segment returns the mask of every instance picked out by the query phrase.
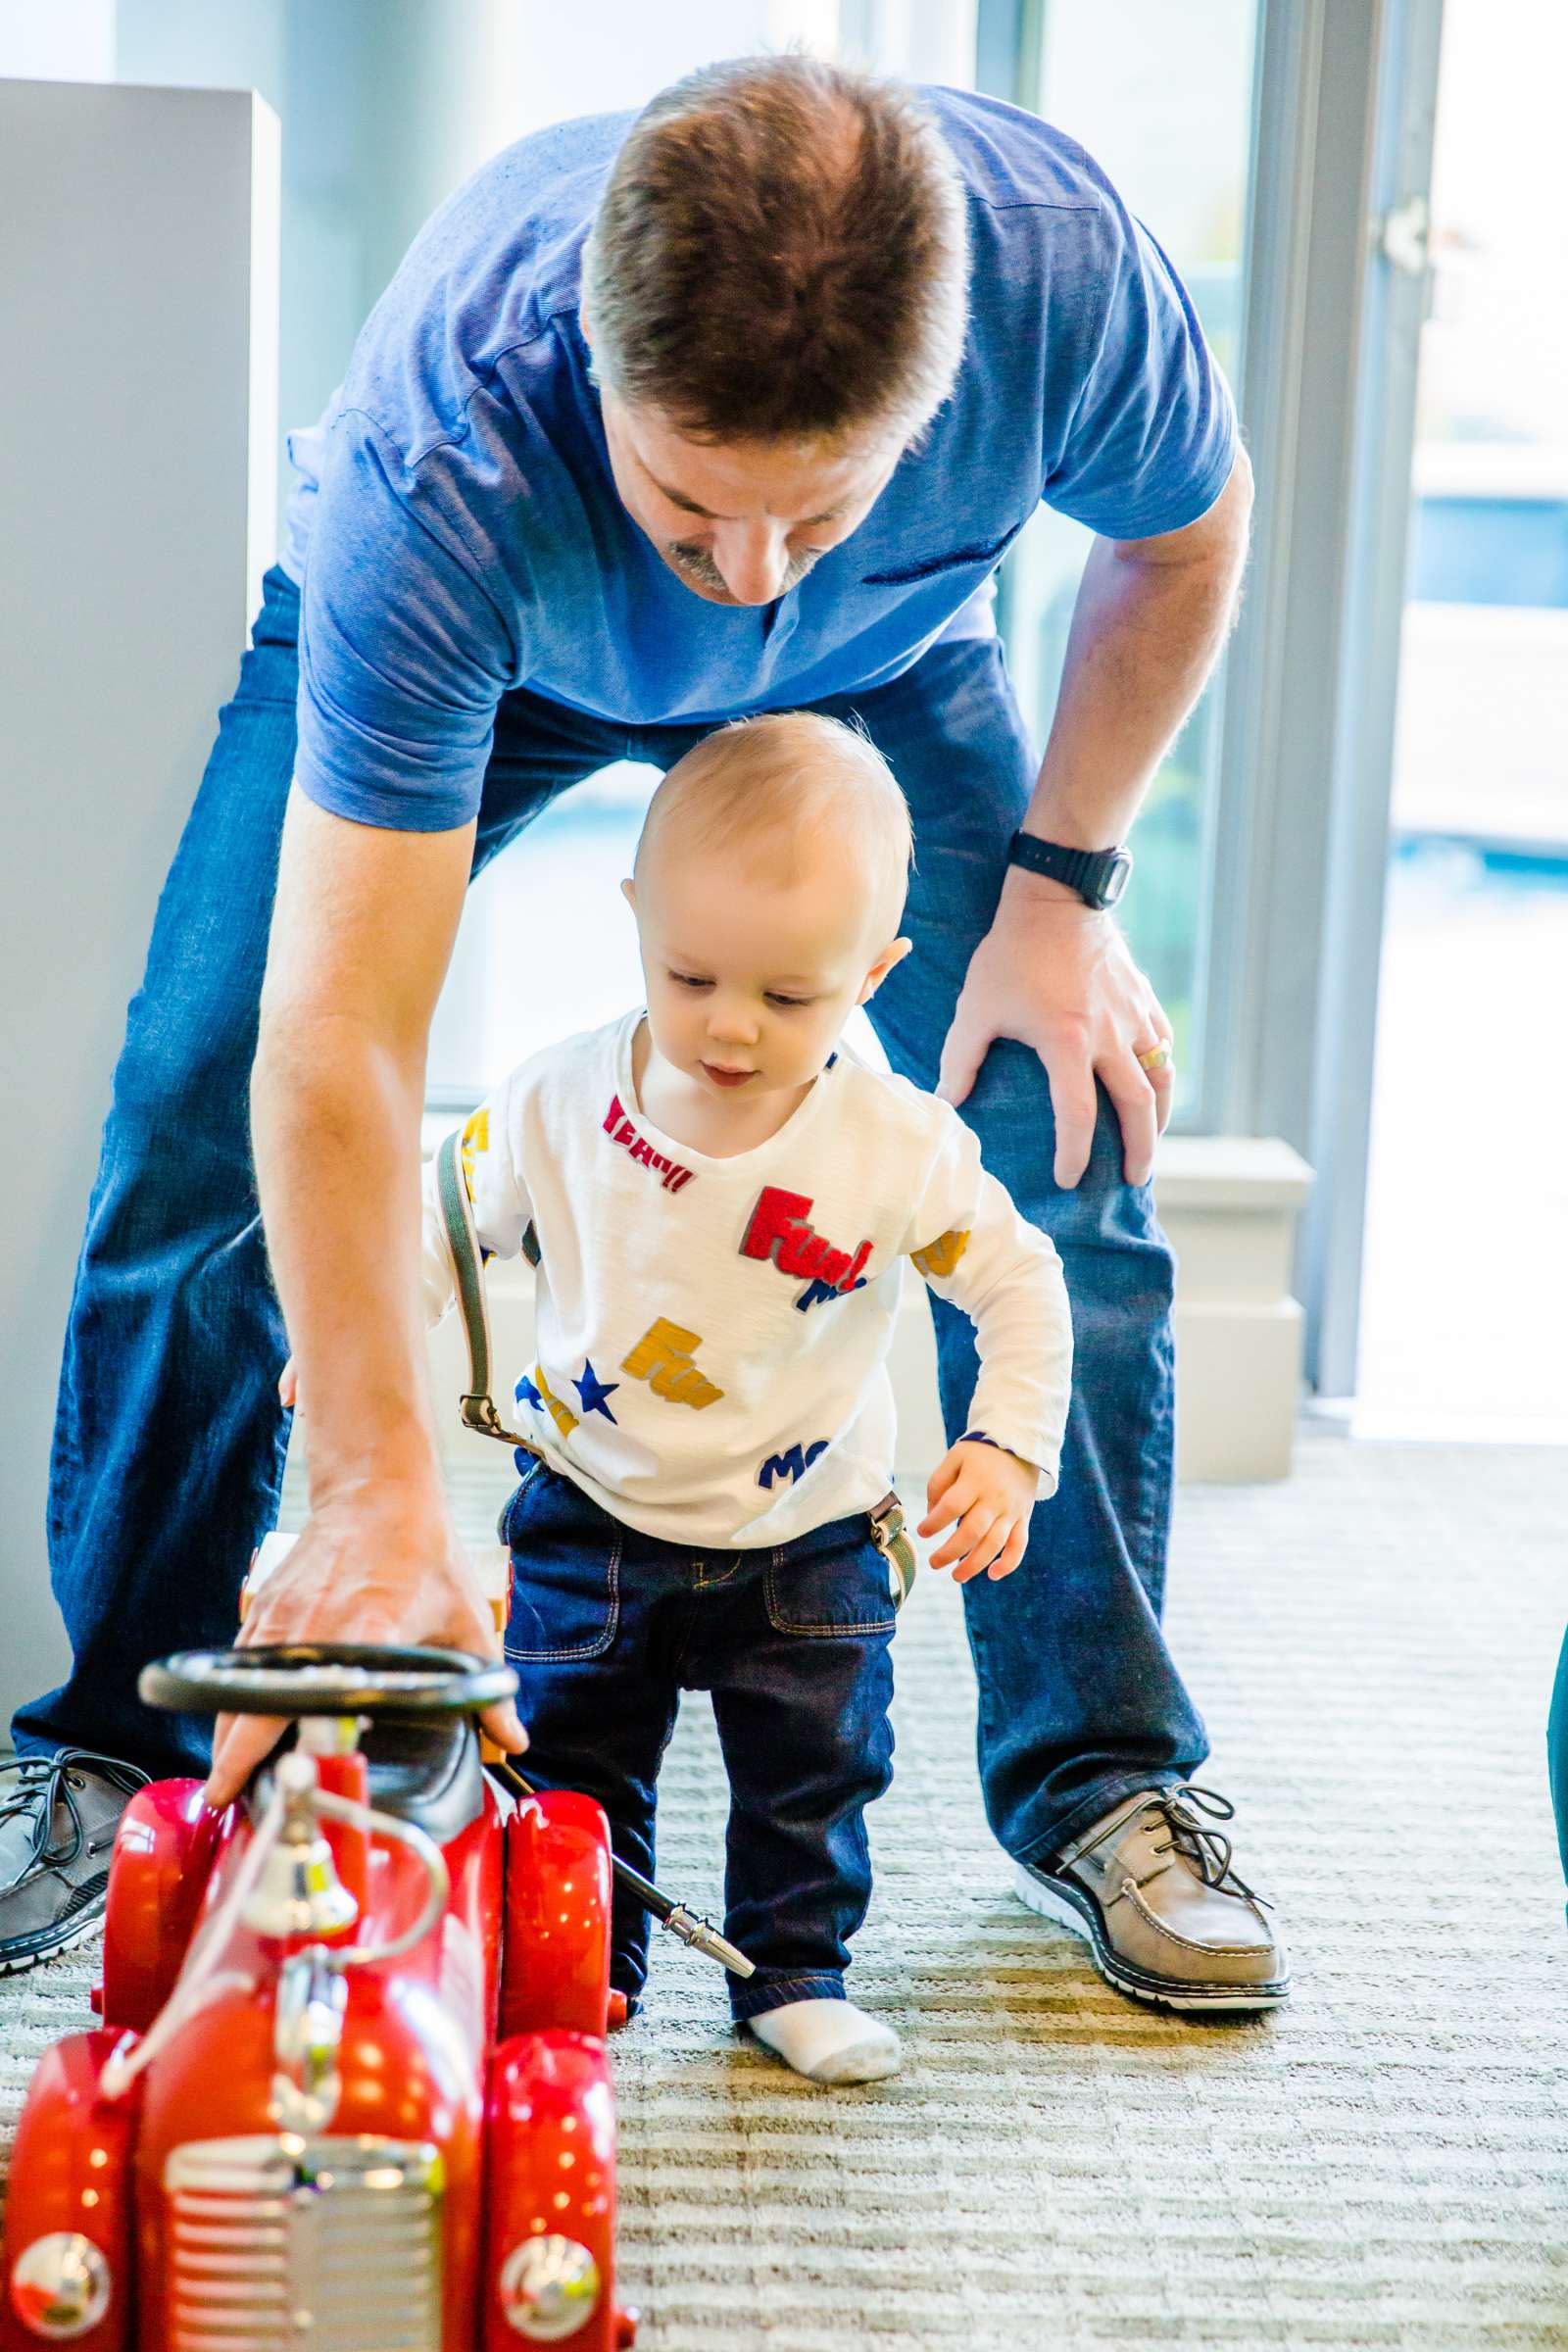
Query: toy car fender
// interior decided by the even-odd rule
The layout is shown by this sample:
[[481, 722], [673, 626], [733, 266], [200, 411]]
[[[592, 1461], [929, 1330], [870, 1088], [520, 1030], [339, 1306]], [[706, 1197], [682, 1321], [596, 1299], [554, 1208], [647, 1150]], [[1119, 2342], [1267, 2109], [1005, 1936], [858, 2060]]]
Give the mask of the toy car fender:
[[611, 2352], [633, 2341], [631, 2328], [606, 2292], [612, 2261], [615, 2215], [615, 2141], [613, 2104], [604, 2042], [596, 2036], [556, 2031], [518, 2035], [500, 2044], [492, 2061], [488, 2103], [487, 2230], [482, 2352], [516, 2352], [517, 2342], [571, 2342], [581, 2352]]
[[181, 1778], [138, 1788], [122, 1817], [111, 1861], [104, 1943], [102, 2013], [104, 2025], [145, 2031], [171, 1994], [208, 1887], [209, 1875], [225, 1831], [224, 1819], [206, 1808], [200, 1781]]
[[500, 2021], [502, 2038], [553, 2025], [602, 2036], [607, 2030], [612, 1896], [610, 1840], [606, 1816], [595, 1801], [573, 1792], [555, 1791], [523, 1800], [506, 1824], [506, 1935]]
[[13, 2152], [6, 2218], [7, 2294], [0, 2312], [0, 2344], [6, 2352], [34, 2352], [41, 2343], [69, 2341], [80, 2352], [125, 2352], [131, 2341], [132, 2153], [135, 2108], [106, 2105], [99, 2097], [99, 2077], [120, 2035], [102, 2029], [66, 2037], [43, 2055], [31, 2082]]

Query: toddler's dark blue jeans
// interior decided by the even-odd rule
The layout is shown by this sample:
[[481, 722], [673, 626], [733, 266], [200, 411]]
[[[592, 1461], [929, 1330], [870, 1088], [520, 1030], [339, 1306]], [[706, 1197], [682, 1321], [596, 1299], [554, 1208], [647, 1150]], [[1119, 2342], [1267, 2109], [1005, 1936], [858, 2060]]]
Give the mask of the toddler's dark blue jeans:
[[[724, 1935], [757, 1964], [752, 1979], [729, 1978], [732, 2011], [741, 2020], [800, 1999], [843, 1997], [850, 1939], [863, 1919], [872, 1886], [863, 1810], [891, 1779], [891, 1642], [895, 1621], [888, 1568], [864, 1515], [842, 1518], [779, 1548], [716, 1549], [675, 1544], [625, 1527], [554, 1469], [531, 1466], [501, 1522], [513, 1555], [514, 1588], [505, 1650], [519, 1674], [518, 1705], [531, 1740], [521, 1768], [537, 1786], [580, 1788], [606, 1807], [616, 1853], [647, 1877], [655, 1873], [655, 1783], [683, 1689], [710, 1691], [731, 1794], [726, 1845]], [[612, 1983], [634, 2003], [647, 1977], [648, 1913], [616, 1884], [613, 1914]]]

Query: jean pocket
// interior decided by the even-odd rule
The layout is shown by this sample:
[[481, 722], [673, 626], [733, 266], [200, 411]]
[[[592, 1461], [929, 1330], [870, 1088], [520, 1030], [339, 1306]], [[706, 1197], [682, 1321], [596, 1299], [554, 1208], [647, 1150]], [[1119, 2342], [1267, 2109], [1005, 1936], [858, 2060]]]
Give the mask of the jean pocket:
[[512, 1598], [504, 1648], [507, 1658], [517, 1663], [581, 1660], [602, 1656], [612, 1645], [618, 1627], [622, 1534], [612, 1517], [579, 1494], [567, 1479], [542, 1469], [530, 1472], [509, 1504], [505, 1522], [512, 1558]]
[[887, 1560], [868, 1535], [826, 1551], [800, 1551], [788, 1544], [775, 1550], [764, 1576], [764, 1599], [769, 1622], [778, 1633], [815, 1639], [858, 1638], [893, 1633], [897, 1612], [891, 1600]]
[[519, 1512], [530, 1490], [547, 1467], [542, 1458], [531, 1460], [516, 1487], [502, 1507], [497, 1523], [497, 1540], [506, 1545], [512, 1543]]

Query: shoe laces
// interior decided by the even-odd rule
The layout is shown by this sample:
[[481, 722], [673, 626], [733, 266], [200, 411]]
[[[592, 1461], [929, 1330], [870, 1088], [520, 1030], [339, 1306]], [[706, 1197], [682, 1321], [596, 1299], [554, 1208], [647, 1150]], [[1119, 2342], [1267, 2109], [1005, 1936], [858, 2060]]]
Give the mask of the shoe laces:
[[[66, 1747], [48, 1755], [25, 1754], [0, 1759], [0, 1792], [8, 1779], [16, 1784], [9, 1794], [0, 1793], [0, 1825], [31, 1811], [31, 1853], [20, 1877], [24, 1879], [34, 1869], [64, 1873], [80, 1856], [86, 1836], [76, 1792], [86, 1785], [79, 1767], [84, 1766], [129, 1795], [148, 1782], [148, 1775], [115, 1757], [76, 1747]], [[54, 1846], [51, 1836], [56, 1806], [63, 1802], [69, 1821], [63, 1843]]]
[[1204, 1886], [1217, 1892], [1271, 1908], [1269, 1900], [1256, 1892], [1233, 1868], [1233, 1841], [1211, 1823], [1232, 1821], [1236, 1806], [1219, 1792], [1192, 1784], [1181, 1784], [1151, 1796], [1148, 1808], [1171, 1833], [1153, 1851], [1160, 1854], [1175, 1851], [1195, 1869]]

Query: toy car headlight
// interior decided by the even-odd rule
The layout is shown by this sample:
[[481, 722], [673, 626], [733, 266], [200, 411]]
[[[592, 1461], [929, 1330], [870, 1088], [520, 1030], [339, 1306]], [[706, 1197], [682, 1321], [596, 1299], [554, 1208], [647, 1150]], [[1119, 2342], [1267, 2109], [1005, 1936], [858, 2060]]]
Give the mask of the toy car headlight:
[[10, 2286], [13, 2307], [22, 2324], [38, 2336], [50, 2340], [65, 2340], [83, 2334], [104, 2317], [111, 2297], [111, 2271], [105, 2255], [89, 2238], [76, 2232], [55, 2231], [34, 2239], [13, 2264]]
[[503, 2310], [510, 2325], [528, 2342], [553, 2343], [568, 2340], [587, 2323], [598, 2305], [601, 2278], [595, 2258], [588, 2247], [564, 2235], [552, 2234], [526, 2240], [514, 2248], [502, 2268], [499, 2284]]

